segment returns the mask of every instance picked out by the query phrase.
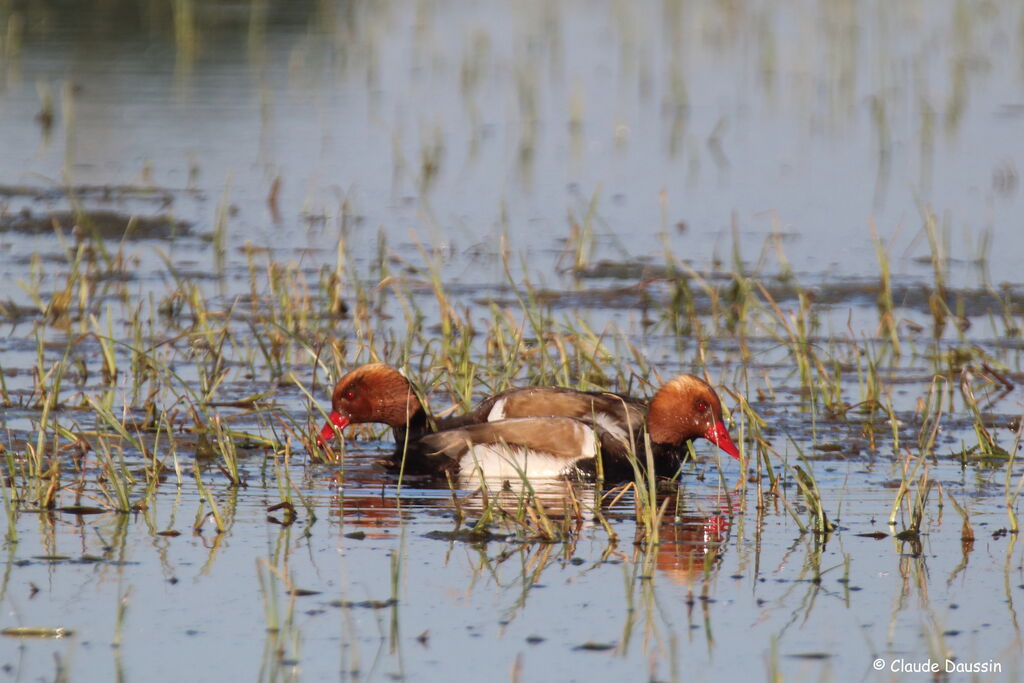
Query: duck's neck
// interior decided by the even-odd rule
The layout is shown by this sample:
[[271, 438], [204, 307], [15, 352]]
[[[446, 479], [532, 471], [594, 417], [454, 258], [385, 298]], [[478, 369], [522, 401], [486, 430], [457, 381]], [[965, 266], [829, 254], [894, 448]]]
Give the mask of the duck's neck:
[[688, 457], [689, 451], [687, 446], [688, 442], [685, 440], [681, 446], [675, 446], [668, 444], [655, 442], [651, 444], [656, 473], [660, 476], [672, 478], [676, 474], [684, 460]]
[[411, 415], [406, 425], [397, 425], [392, 428], [397, 450], [400, 452], [405, 448], [406, 444], [414, 442], [422, 436], [434, 430], [433, 426], [426, 413], [421, 407]]
[[[683, 462], [688, 456], [688, 449], [686, 440], [678, 446], [667, 443], [657, 442], [652, 439], [650, 444], [652, 456], [655, 468], [655, 472], [658, 476], [670, 478], [674, 476]], [[641, 468], [646, 468], [646, 454], [643, 449], [642, 434], [637, 441], [637, 449], [636, 456]]]

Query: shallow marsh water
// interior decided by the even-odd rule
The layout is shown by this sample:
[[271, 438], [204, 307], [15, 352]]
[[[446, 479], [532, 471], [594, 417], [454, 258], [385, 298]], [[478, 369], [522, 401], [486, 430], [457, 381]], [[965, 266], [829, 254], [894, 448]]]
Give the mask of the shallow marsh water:
[[[0, 116], [0, 363], [6, 531], [2, 627], [69, 630], [63, 639], [22, 631], [0, 638], [0, 668], [14, 680], [186, 679], [637, 680], [784, 678], [792, 680], [902, 680], [923, 662], [998, 665], [997, 679], [1020, 679], [1024, 566], [1005, 506], [1021, 475], [1006, 464], [1021, 418], [1021, 165], [1024, 135], [1024, 8], [1012, 2], [849, 3], [349, 3], [110, 3], [86, 10], [45, 3], [2, 9]], [[496, 523], [485, 538], [460, 535], [484, 509], [469, 483], [456, 488], [393, 479], [372, 466], [394, 447], [387, 432], [355, 429], [342, 466], [310, 460], [300, 439], [320, 423], [331, 379], [377, 356], [406, 367], [440, 411], [517, 382], [551, 381], [643, 393], [682, 369], [704, 372], [720, 387], [745, 453], [765, 452], [780, 487], [697, 444], [702, 461], [661, 493], [671, 501], [656, 546], [641, 544], [632, 493], [605, 507], [606, 529], [593, 514], [593, 486], [540, 485], [537, 498], [562, 536], [539, 543], [534, 525]], [[835, 532], [816, 536], [793, 467], [811, 471]], [[237, 451], [243, 487], [233, 486], [223, 451]], [[902, 480], [912, 489], [890, 528], [888, 518]], [[111, 511], [126, 476], [133, 513]], [[953, 500], [968, 511], [975, 539], [968, 542]], [[559, 521], [572, 498], [584, 512]]]

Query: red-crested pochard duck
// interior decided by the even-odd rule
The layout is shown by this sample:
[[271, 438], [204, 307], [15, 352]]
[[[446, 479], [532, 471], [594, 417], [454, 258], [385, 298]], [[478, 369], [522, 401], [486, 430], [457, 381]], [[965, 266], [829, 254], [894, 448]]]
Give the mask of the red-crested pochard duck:
[[662, 474], [673, 474], [684, 454], [687, 441], [704, 437], [738, 460], [740, 454], [725, 428], [719, 398], [709, 384], [692, 375], [678, 375], [657, 392], [649, 403], [607, 392], [585, 392], [556, 387], [530, 387], [507, 390], [482, 401], [473, 411], [461, 416], [438, 419], [428, 416], [409, 381], [392, 367], [378, 363], [359, 367], [342, 377], [334, 389], [329, 421], [321, 430], [318, 441], [323, 444], [339, 430], [352, 423], [383, 423], [392, 427], [397, 449], [391, 460], [397, 470], [405, 458], [405, 473], [441, 473], [468, 469], [481, 470], [485, 477], [533, 477], [588, 474], [596, 472], [596, 457], [599, 451], [605, 478], [632, 478], [633, 471], [629, 455], [633, 447], [642, 452], [642, 429], [647, 426], [657, 470]]
[[559, 387], [540, 386], [510, 389], [485, 399], [466, 415], [435, 418], [427, 414], [418, 398], [418, 393], [406, 378], [395, 368], [380, 362], [361, 366], [344, 375], [337, 383], [332, 395], [332, 411], [318, 438], [321, 446], [335, 436], [334, 428], [342, 429], [352, 423], [380, 423], [392, 426], [399, 449], [407, 441], [413, 441], [428, 433], [452, 428], [513, 418], [558, 416], [592, 420], [623, 440], [628, 440], [628, 430], [640, 428], [646, 419], [646, 402], [606, 392], [585, 392]]

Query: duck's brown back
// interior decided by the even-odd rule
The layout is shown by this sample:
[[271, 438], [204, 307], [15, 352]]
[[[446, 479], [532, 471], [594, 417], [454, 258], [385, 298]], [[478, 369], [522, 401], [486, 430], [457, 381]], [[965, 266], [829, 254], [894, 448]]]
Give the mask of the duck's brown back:
[[599, 426], [617, 439], [628, 441], [630, 432], [635, 433], [645, 424], [647, 411], [645, 402], [608, 392], [585, 392], [559, 387], [540, 386], [510, 389], [486, 399], [467, 415], [447, 419], [438, 428], [446, 429], [507, 419], [534, 417], [569, 417]]

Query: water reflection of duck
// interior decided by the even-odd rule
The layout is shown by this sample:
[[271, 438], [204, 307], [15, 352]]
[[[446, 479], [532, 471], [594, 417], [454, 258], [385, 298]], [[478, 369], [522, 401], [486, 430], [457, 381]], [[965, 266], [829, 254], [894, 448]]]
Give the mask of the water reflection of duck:
[[[467, 493], [443, 493], [444, 488], [407, 490], [400, 496], [363, 477], [353, 477], [350, 470], [344, 476], [337, 474], [338, 494], [332, 500], [330, 514], [339, 518], [348, 530], [347, 536], [361, 540], [391, 538], [396, 529], [418, 512], [429, 511], [432, 517], [438, 509], [454, 513], [457, 531], [451, 534], [452, 539], [473, 540], [469, 529], [486, 516], [490, 521], [481, 537], [496, 538], [519, 535], [521, 539], [531, 539], [531, 530], [543, 531], [538, 515], [555, 530], [553, 535], [569, 542], [583, 530], [594, 526], [593, 510], [599, 503], [594, 483], [554, 478], [532, 482], [528, 490], [521, 481], [489, 481], [471, 480], [459, 475], [456, 486]], [[467, 533], [461, 537], [458, 528]]]
[[[594, 519], [594, 510], [601, 506], [601, 493], [592, 481], [573, 481], [558, 477], [536, 479], [526, 482], [519, 478], [481, 478], [477, 471], [467, 469], [459, 473], [456, 483], [461, 490], [473, 492], [460, 498], [458, 504], [461, 513], [472, 515], [483, 513], [486, 506], [490, 506], [492, 510], [499, 509], [513, 518], [522, 518], [524, 514], [534, 518], [533, 511], [541, 513], [549, 519], [560, 522], [567, 519], [574, 520], [577, 524], [575, 531], [591, 526]], [[530, 508], [531, 512], [527, 513], [525, 508]]]
[[409, 381], [395, 369], [382, 363], [362, 366], [343, 376], [334, 389], [329, 423], [321, 430], [318, 441], [324, 444], [346, 425], [357, 423], [383, 423], [392, 427], [397, 451], [384, 466], [419, 474], [455, 473], [469, 469], [479, 470], [486, 477], [542, 477], [593, 474], [600, 468], [607, 479], [632, 479], [631, 441], [640, 445], [644, 425], [649, 433], [656, 468], [660, 473], [673, 474], [688, 441], [704, 437], [737, 459], [740, 455], [723, 422], [720, 400], [709, 384], [692, 375], [677, 375], [648, 402], [608, 392], [586, 392], [556, 387], [533, 387], [513, 389], [491, 396], [466, 415], [439, 419], [428, 416]]
[[656, 565], [659, 572], [667, 576], [680, 585], [689, 585], [708, 571], [718, 566], [727, 543], [732, 523], [733, 509], [723, 505], [718, 511], [710, 514], [697, 511], [692, 511], [664, 520], [659, 528], [659, 544], [656, 550]]
[[[619, 488], [601, 494], [593, 482], [552, 479], [532, 481], [527, 488], [522, 480], [481, 480], [466, 474], [459, 474], [458, 487], [464, 490], [475, 488], [474, 492], [452, 498], [429, 495], [424, 491], [402, 498], [391, 495], [363, 473], [348, 472], [338, 484], [343, 493], [336, 499], [334, 513], [339, 515], [353, 539], [389, 539], [412, 511], [455, 508], [457, 517], [465, 516], [463, 529], [467, 529], [486, 512], [493, 520], [492, 530], [529, 539], [532, 529], [540, 536], [545, 524], [550, 525], [556, 536], [571, 544], [581, 537], [583, 531], [597, 527], [596, 509], [601, 509], [614, 529], [631, 518], [632, 505], [626, 502], [607, 507]], [[658, 527], [659, 543], [652, 547], [643, 536], [643, 526], [637, 522], [636, 553], [653, 552], [654, 566], [659, 573], [678, 585], [689, 586], [719, 567], [728, 542], [737, 505], [708, 501], [698, 504], [688, 501], [684, 509], [666, 515]], [[615, 537], [609, 537], [609, 554], [616, 546]], [[628, 559], [624, 548], [615, 554], [622, 559]], [[542, 511], [545, 522], [538, 521], [537, 515]], [[642, 562], [642, 554], [633, 560]]]

